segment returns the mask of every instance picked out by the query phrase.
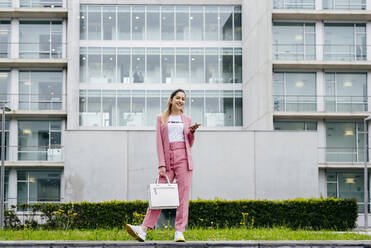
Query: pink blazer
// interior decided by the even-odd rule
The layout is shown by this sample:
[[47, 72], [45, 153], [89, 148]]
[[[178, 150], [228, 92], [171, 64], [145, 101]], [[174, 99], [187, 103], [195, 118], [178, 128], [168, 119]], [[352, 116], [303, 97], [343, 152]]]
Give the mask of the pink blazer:
[[[163, 125], [161, 115], [157, 117], [157, 126], [156, 130], [157, 136], [157, 151], [159, 166], [165, 166], [167, 171], [171, 170], [170, 169], [170, 153], [168, 133], [168, 127], [167, 122]], [[188, 169], [193, 171], [193, 163], [191, 151], [191, 148], [194, 142], [194, 135], [189, 131], [189, 127], [193, 124], [191, 118], [183, 114], [182, 113], [181, 117], [184, 124], [184, 134], [186, 147], [186, 151], [188, 160]]]

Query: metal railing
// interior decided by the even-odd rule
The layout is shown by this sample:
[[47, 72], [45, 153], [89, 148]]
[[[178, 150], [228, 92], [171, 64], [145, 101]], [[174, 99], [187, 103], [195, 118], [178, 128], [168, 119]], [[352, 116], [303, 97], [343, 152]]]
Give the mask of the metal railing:
[[61, 0], [21, 0], [20, 3], [20, 7], [35, 8], [59, 8], [63, 7], [63, 1]]
[[3, 8], [12, 7], [12, 0], [0, 0], [0, 8]]
[[315, 9], [315, 0], [274, 0], [273, 3], [273, 8], [276, 9]]
[[[0, 106], [6, 105], [15, 110], [64, 110], [65, 108], [63, 101], [65, 94], [0, 94]], [[19, 106], [13, 106], [13, 103], [17, 102]]]
[[63, 51], [66, 51], [66, 43], [59, 42], [27, 43], [18, 43], [0, 42], [0, 58], [15, 58], [11, 54], [11, 50], [10, 46], [13, 45], [19, 46], [19, 58], [34, 59], [56, 59], [65, 58]]
[[[303, 112], [308, 111], [317, 112], [363, 112], [368, 111], [368, 102], [369, 97], [363, 96], [329, 96], [307, 95], [273, 95], [273, 103], [274, 111], [279, 112]], [[321, 99], [323, 107], [319, 107]]]
[[319, 150], [319, 162], [346, 163], [353, 163], [364, 162], [364, 151], [363, 146], [355, 147], [354, 146], [348, 147], [341, 146], [337, 147], [320, 147]]
[[[340, 61], [363, 61], [367, 60], [367, 45], [342, 45], [338, 44], [330, 45], [324, 45], [284, 44], [273, 44], [273, 59], [278, 60], [317, 60]], [[321, 60], [316, 52], [317, 49], [321, 49], [322, 53], [322, 58]]]
[[46, 146], [6, 146], [6, 153], [5, 160], [7, 161], [11, 160], [12, 161], [42, 161], [59, 162], [63, 162], [64, 147], [58, 144]]
[[366, 3], [353, 3], [351, 2], [353, 1], [349, 0], [348, 3], [344, 3], [344, 1], [341, 1], [339, 4], [339, 1], [335, 0], [323, 0], [323, 9], [342, 10], [366, 10]]

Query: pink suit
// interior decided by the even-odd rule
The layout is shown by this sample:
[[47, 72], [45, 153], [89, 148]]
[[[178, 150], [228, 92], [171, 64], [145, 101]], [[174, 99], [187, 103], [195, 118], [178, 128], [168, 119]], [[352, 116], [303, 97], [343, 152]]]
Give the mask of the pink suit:
[[[159, 166], [165, 166], [167, 174], [171, 183], [174, 179], [175, 178], [178, 185], [180, 207], [177, 208], [175, 224], [175, 230], [183, 232], [185, 229], [188, 219], [188, 213], [189, 199], [191, 184], [193, 165], [191, 150], [194, 140], [194, 134], [189, 131], [192, 122], [191, 118], [182, 114], [181, 117], [184, 124], [184, 132], [185, 142], [179, 142], [169, 143], [168, 134], [168, 128], [167, 121], [164, 125], [162, 122], [161, 116], [158, 116], [157, 121], [157, 153], [159, 162]], [[152, 210], [148, 208], [147, 211], [145, 219], [144, 217], [143, 225], [153, 229], [161, 212], [161, 210]], [[165, 183], [166, 179], [164, 177], [160, 177], [160, 183]]]

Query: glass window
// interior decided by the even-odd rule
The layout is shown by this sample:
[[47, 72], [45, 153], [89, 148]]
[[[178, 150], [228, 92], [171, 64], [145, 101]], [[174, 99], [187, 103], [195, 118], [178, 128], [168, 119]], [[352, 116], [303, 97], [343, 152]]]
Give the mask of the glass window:
[[175, 61], [174, 48], [163, 48], [162, 51], [162, 57], [161, 61], [162, 71], [162, 83], [167, 84], [169, 84], [175, 82]]
[[192, 91], [191, 94], [191, 100], [190, 98], [191, 104], [191, 111], [192, 121], [195, 122], [203, 124], [204, 122], [204, 118], [203, 118], [205, 114], [204, 107], [204, 99], [205, 99], [204, 95], [204, 91]]
[[274, 121], [274, 129], [277, 130], [288, 130], [307, 131], [316, 131], [317, 129], [317, 122], [313, 121]]
[[160, 33], [160, 7], [158, 6], [147, 6], [147, 16], [146, 20], [147, 24], [147, 40], [160, 40], [161, 36], [160, 38], [161, 31]]
[[116, 93], [117, 92], [108, 90], [106, 91], [102, 91], [102, 109], [103, 125], [104, 127], [115, 126], [116, 126], [116, 119], [117, 121], [116, 112]]
[[242, 91], [240, 91], [236, 90], [235, 92], [234, 90], [234, 101], [235, 117], [235, 121], [234, 125], [237, 126], [241, 126], [243, 125], [243, 121], [242, 106], [243, 105], [242, 100]]
[[81, 5], [80, 8], [80, 40], [86, 40], [87, 38], [87, 6]]
[[191, 6], [190, 9], [190, 39], [193, 40], [203, 40], [203, 33], [204, 27], [203, 23], [204, 18], [203, 13], [203, 6]]
[[131, 7], [129, 6], [121, 5], [119, 6], [118, 7], [118, 17], [117, 15], [118, 23], [118, 39], [121, 40], [130, 40], [131, 38]]
[[114, 6], [103, 6], [103, 40], [116, 40], [116, 7]]
[[61, 121], [18, 121], [18, 160], [57, 161], [62, 161], [61, 138]]
[[211, 90], [205, 92], [205, 123], [203, 123], [204, 126], [209, 127], [213, 127], [224, 126], [224, 113], [221, 111], [222, 109], [220, 105], [220, 100], [219, 91]]
[[63, 73], [60, 71], [19, 71], [19, 110], [62, 110], [62, 99], [63, 77]]
[[189, 40], [189, 33], [190, 29], [189, 24], [190, 19], [189, 16], [189, 7], [185, 6], [176, 6], [176, 40]]
[[326, 9], [336, 9], [355, 10], [365, 10], [366, 8], [366, 0], [323, 0], [323, 8]]
[[102, 77], [102, 53], [101, 48], [93, 47], [89, 47], [88, 50], [88, 60], [87, 65], [88, 63], [88, 69], [87, 73], [88, 77], [88, 82], [91, 83], [101, 83], [105, 81]]
[[20, 50], [19, 52], [20, 58], [62, 58], [62, 21], [20, 21]]
[[274, 111], [316, 111], [316, 73], [296, 73], [292, 72], [278, 73], [274, 73], [274, 80], [273, 84], [274, 96]]
[[325, 23], [325, 37], [324, 58], [328, 60], [343, 60], [347, 61], [360, 60], [366, 60], [367, 51], [366, 50], [366, 28], [365, 24], [353, 24], [347, 23], [343, 24], [339, 23]]
[[20, 7], [39, 8], [61, 8], [63, 3], [62, 0], [20, 0]]
[[102, 58], [103, 62], [103, 69], [102, 67], [103, 76], [102, 81], [99, 83], [112, 83], [116, 82], [116, 49], [114, 48], [103, 48], [103, 54]]
[[[24, 203], [29, 204], [33, 204], [47, 202], [60, 202], [61, 194], [61, 172], [56, 170], [44, 171], [29, 171], [17, 170], [17, 205]], [[17, 209], [23, 211], [28, 209]]]
[[234, 82], [237, 83], [242, 83], [242, 49], [240, 48], [234, 48]]
[[152, 127], [156, 126], [156, 124], [157, 116], [162, 112], [160, 108], [161, 95], [160, 91], [155, 90], [153, 91], [147, 91], [146, 106], [147, 111], [146, 114], [146, 126]]
[[130, 91], [118, 91], [117, 94], [117, 100], [118, 112], [119, 126], [128, 126], [128, 116], [127, 116], [131, 111], [131, 95]]
[[89, 5], [88, 8], [88, 39], [91, 40], [100, 40], [102, 39], [101, 34], [102, 27], [101, 12], [101, 6]]
[[358, 212], [360, 213], [364, 213], [364, 176], [362, 172], [326, 172], [327, 184], [327, 197], [339, 198], [342, 199], [348, 198], [353, 198], [357, 199], [358, 207], [359, 205]]
[[87, 80], [87, 58], [88, 54], [87, 49], [86, 47], [80, 47], [80, 82], [86, 82]]
[[223, 83], [233, 83], [233, 49], [231, 48], [222, 48], [221, 64], [222, 80]]
[[10, 71], [0, 71], [0, 106], [6, 105], [9, 106], [10, 104], [11, 93], [10, 88], [10, 84], [11, 80], [10, 75], [11, 77]]
[[150, 83], [160, 83], [161, 81], [160, 75], [161, 77], [160, 70], [160, 48], [147, 48], [147, 58], [146, 60], [147, 64], [146, 68], [147, 70], [145, 82]]
[[325, 101], [326, 105], [326, 111], [337, 112], [346, 112], [363, 111], [367, 111], [368, 107], [367, 98], [367, 73], [326, 73], [325, 77], [326, 87], [325, 89], [326, 91]]
[[[273, 8], [276, 9], [315, 9], [315, 0], [274, 0], [273, 3]], [[333, 0], [329, 0], [331, 1]]]
[[233, 40], [233, 7], [229, 6], [221, 6], [220, 9], [220, 26], [219, 24], [220, 29], [221, 39], [224, 40]]
[[217, 48], [206, 48], [205, 51], [205, 82], [208, 83], [218, 83], [220, 82], [220, 78], [219, 73], [220, 73], [219, 68], [219, 49]]
[[121, 83], [128, 83], [132, 82], [130, 75], [131, 67], [131, 49], [129, 48], [118, 48], [117, 61], [117, 73], [118, 81]]
[[133, 82], [136, 83], [142, 83], [144, 82], [145, 66], [145, 49], [143, 48], [133, 48], [132, 53], [132, 68]]
[[218, 7], [216, 6], [205, 6], [205, 40], [218, 40]]
[[204, 83], [204, 49], [202, 48], [192, 48], [191, 51], [191, 79], [190, 83]]
[[162, 6], [161, 9], [161, 30], [162, 40], [174, 40], [175, 31], [174, 28], [174, 7], [172, 6]]
[[277, 22], [273, 24], [273, 50], [274, 59], [285, 60], [311, 60], [315, 59], [315, 28], [314, 23], [277, 23]]
[[326, 122], [326, 162], [363, 162], [363, 124], [360, 122]]
[[[5, 156], [4, 160], [8, 160], [9, 156], [9, 128], [10, 122], [11, 121], [7, 120], [5, 122]], [[1, 145], [2, 134], [1, 130], [2, 126], [1, 121], [0, 119], [0, 143]], [[0, 161], [1, 159], [1, 152], [0, 153]], [[1, 151], [1, 148], [0, 150]]]
[[132, 107], [131, 112], [126, 114], [125, 118], [128, 126], [145, 126], [144, 117], [145, 119], [145, 91], [142, 91], [138, 90], [136, 91], [132, 91]]
[[0, 6], [1, 8], [12, 7], [12, 0], [1, 0], [0, 2]]
[[241, 11], [242, 13], [241, 6], [235, 6], [234, 9], [234, 40], [242, 40], [242, 16]]
[[[10, 21], [0, 21], [0, 58], [10, 58], [10, 48], [11, 30]], [[1, 8], [1, 4], [0, 2], [0, 6]]]
[[190, 70], [189, 50], [188, 48], [177, 48], [176, 51], [176, 80], [175, 78], [176, 83], [189, 83]]
[[137, 5], [133, 5], [132, 8], [132, 39], [135, 40], [144, 40], [145, 30], [145, 6]]

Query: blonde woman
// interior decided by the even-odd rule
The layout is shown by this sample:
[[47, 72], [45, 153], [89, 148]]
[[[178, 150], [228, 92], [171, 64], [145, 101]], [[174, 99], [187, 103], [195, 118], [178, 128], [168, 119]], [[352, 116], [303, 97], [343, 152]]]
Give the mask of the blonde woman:
[[[175, 230], [175, 234], [174, 241], [181, 242], [185, 241], [183, 233], [188, 221], [188, 215], [189, 199], [192, 175], [193, 167], [191, 148], [194, 142], [194, 134], [200, 124], [192, 124], [191, 118], [183, 114], [186, 97], [185, 91], [181, 89], [173, 91], [170, 96], [167, 107], [164, 113], [157, 117], [157, 152], [159, 164], [158, 167], [158, 172], [160, 176], [160, 183], [166, 183], [165, 175], [167, 175], [171, 183], [175, 178], [178, 185], [179, 197], [179, 206], [176, 211]], [[148, 227], [153, 229], [160, 214], [161, 210], [152, 210], [148, 208], [143, 222], [141, 226], [135, 226], [127, 224], [126, 228], [129, 234], [140, 241], [145, 241]]]

